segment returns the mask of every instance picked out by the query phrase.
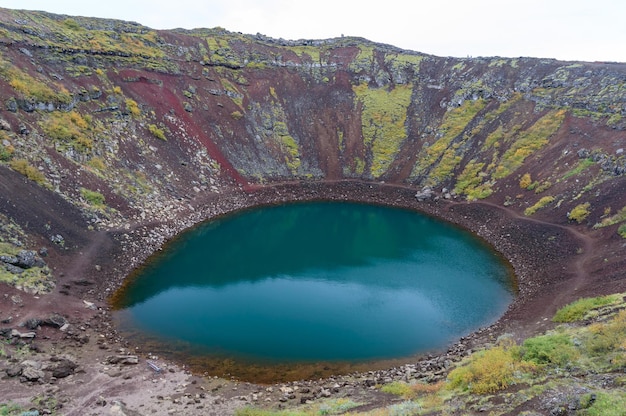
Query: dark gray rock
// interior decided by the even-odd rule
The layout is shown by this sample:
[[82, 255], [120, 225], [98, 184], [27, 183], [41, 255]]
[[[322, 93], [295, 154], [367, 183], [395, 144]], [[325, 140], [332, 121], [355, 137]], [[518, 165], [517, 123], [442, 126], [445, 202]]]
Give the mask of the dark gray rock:
[[61, 359], [54, 367], [52, 370], [52, 376], [56, 378], [64, 378], [69, 376], [73, 374], [78, 365], [70, 360], [66, 359]]

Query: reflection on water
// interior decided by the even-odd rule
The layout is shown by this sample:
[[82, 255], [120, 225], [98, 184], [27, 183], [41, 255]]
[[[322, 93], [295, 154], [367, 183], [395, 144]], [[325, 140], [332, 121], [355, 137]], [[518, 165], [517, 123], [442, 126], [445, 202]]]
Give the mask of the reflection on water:
[[454, 339], [494, 320], [502, 314], [513, 297], [509, 271], [497, 256], [469, 234], [449, 225], [407, 210], [347, 203], [307, 203], [257, 209], [210, 222], [182, 236], [166, 253], [153, 261], [116, 296], [116, 319], [122, 332], [151, 341], [163, 351], [176, 351], [187, 356], [208, 357], [269, 365], [300, 362], [373, 360], [402, 357], [440, 347]]

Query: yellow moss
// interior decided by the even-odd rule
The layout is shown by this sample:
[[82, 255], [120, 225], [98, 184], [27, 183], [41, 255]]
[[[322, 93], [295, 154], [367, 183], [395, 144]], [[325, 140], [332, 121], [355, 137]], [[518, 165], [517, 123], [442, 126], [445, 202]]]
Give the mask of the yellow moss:
[[128, 110], [132, 117], [136, 118], [140, 116], [141, 115], [141, 111], [136, 101], [135, 101], [131, 99], [126, 99], [125, 102], [127, 110]]
[[[440, 138], [422, 152], [413, 170], [412, 176], [417, 176], [423, 173], [428, 169], [434, 169], [434, 174], [430, 178], [438, 181], [448, 176], [458, 164], [460, 160], [455, 151], [451, 146], [452, 141], [463, 132], [478, 113], [485, 107], [486, 103], [484, 100], [480, 99], [475, 101], [467, 100], [460, 106], [449, 110], [444, 117], [439, 130], [444, 134]], [[443, 167], [437, 168], [435, 164], [442, 164]]]
[[520, 188], [525, 189], [526, 189], [531, 185], [532, 181], [530, 173], [525, 173], [521, 178], [519, 184]]
[[556, 199], [552, 196], [544, 196], [532, 206], [525, 209], [524, 214], [527, 216], [532, 216], [538, 210], [546, 206], [554, 201]]
[[400, 85], [393, 89], [389, 90], [385, 88], [369, 88], [366, 83], [352, 87], [356, 97], [357, 105], [361, 105], [361, 121], [364, 144], [372, 150], [371, 175], [377, 178], [384, 174], [398, 153], [401, 145], [407, 136], [406, 126], [407, 110], [410, 103], [412, 91], [412, 85]]
[[578, 205], [571, 210], [567, 215], [570, 220], [574, 220], [580, 223], [590, 214], [589, 207], [590, 209], [590, 203], [586, 202], [588, 203], [583, 203]]
[[75, 110], [68, 112], [56, 112], [50, 113], [46, 119], [42, 123], [42, 128], [45, 134], [53, 140], [65, 146], [70, 146], [81, 152], [87, 152], [93, 147], [91, 123], [91, 118], [88, 116], [84, 116]]
[[529, 128], [518, 133], [509, 149], [504, 153], [494, 174], [494, 178], [499, 179], [507, 176], [519, 168], [527, 158], [535, 152], [541, 149], [549, 142], [549, 138], [557, 131], [565, 117], [566, 111], [561, 109], [548, 112]]

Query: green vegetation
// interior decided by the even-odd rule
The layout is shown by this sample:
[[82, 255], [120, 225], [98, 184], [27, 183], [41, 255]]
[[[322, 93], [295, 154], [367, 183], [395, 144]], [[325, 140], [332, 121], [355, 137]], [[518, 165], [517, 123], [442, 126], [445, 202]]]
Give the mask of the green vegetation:
[[0, 416], [17, 416], [21, 415], [24, 411], [24, 409], [20, 406], [16, 404], [8, 403], [0, 403]]
[[44, 175], [37, 168], [33, 166], [25, 159], [14, 159], [9, 162], [9, 166], [15, 171], [21, 174], [40, 185], [46, 184], [46, 179]]
[[552, 110], [542, 117], [528, 129], [519, 132], [513, 143], [510, 147], [503, 155], [494, 173], [494, 179], [504, 178], [516, 170], [522, 165], [526, 158], [542, 148], [548, 143], [549, 139], [559, 128], [566, 114], [565, 110]]
[[241, 120], [239, 119], [243, 118], [243, 114], [239, 111], [235, 111], [231, 113], [231, 117], [236, 120]]
[[525, 173], [521, 178], [519, 184], [520, 188], [523, 189], [527, 189], [532, 183], [531, 175], [529, 173]]
[[582, 320], [589, 316], [590, 313], [596, 311], [596, 310], [606, 306], [617, 305], [622, 300], [619, 294], [590, 298], [586, 298], [580, 299], [558, 310], [553, 318], [553, 322], [564, 323], [569, 323]]
[[104, 195], [99, 192], [90, 190], [85, 188], [80, 187], [80, 194], [83, 199], [87, 201], [87, 203], [97, 208], [103, 208], [105, 203], [105, 199]]
[[475, 353], [467, 360], [449, 373], [450, 388], [459, 388], [464, 391], [468, 391], [474, 394], [481, 394], [492, 393], [507, 388], [521, 378], [521, 374], [534, 370], [535, 366], [531, 362], [523, 361], [521, 357], [520, 348], [509, 342], [503, 342], [495, 347]]
[[[27, 290], [32, 293], [48, 293], [54, 288], [54, 284], [51, 279], [50, 270], [47, 266], [42, 267], [34, 267], [24, 270], [18, 274], [14, 274], [10, 272], [3, 267], [0, 267], [0, 282], [2, 282], [21, 289]], [[19, 247], [12, 243], [4, 242], [0, 242], [0, 255], [16, 256], [24, 247]]]
[[465, 100], [461, 106], [452, 109], [447, 112], [440, 126], [442, 137], [426, 148], [422, 151], [411, 176], [415, 177], [425, 173], [430, 169], [429, 178], [431, 184], [437, 183], [448, 177], [461, 160], [460, 156], [456, 154], [457, 149], [461, 144], [453, 145], [453, 141], [467, 129], [468, 125], [485, 106], [486, 102], [481, 99], [477, 100]]
[[567, 179], [573, 176], [575, 176], [581, 173], [587, 169], [591, 166], [595, 164], [595, 163], [592, 159], [588, 158], [587, 159], [579, 160], [576, 166], [569, 171], [565, 173], [562, 177], [563, 180]]
[[[38, 102], [61, 104], [71, 103], [72, 97], [68, 91], [61, 85], [48, 79], [36, 78], [0, 58], [0, 77], [8, 82], [12, 88], [25, 98]], [[56, 90], [51, 87], [56, 87]]]
[[[624, 206], [615, 214], [609, 217], [603, 219], [601, 222], [594, 225], [594, 228], [600, 228], [616, 224], [621, 222], [626, 221], [626, 206]], [[608, 214], [610, 213], [610, 209], [607, 213]]]
[[93, 142], [92, 138], [94, 130], [91, 126], [92, 120], [91, 116], [87, 115], [83, 116], [78, 112], [74, 110], [68, 112], [55, 111], [49, 114], [41, 124], [44, 133], [54, 141], [60, 144], [61, 148], [67, 147], [71, 147], [82, 153], [88, 153], [93, 147]]
[[141, 110], [138, 105], [137, 102], [131, 99], [127, 99], [125, 100], [126, 108], [133, 118], [138, 118], [141, 114]]
[[489, 182], [484, 182], [487, 175], [483, 170], [485, 163], [472, 160], [467, 164], [462, 172], [457, 177], [457, 181], [454, 189], [456, 193], [466, 195], [468, 200], [484, 199], [493, 193], [491, 186], [493, 185]]
[[622, 223], [618, 228], [618, 233], [622, 238], [626, 238], [626, 223]]
[[588, 203], [583, 203], [578, 205], [571, 210], [567, 215], [570, 220], [576, 221], [580, 223], [585, 220], [590, 213], [589, 209], [591, 204], [587, 202]]
[[298, 409], [288, 409], [276, 411], [270, 410], [260, 409], [252, 407], [246, 407], [239, 409], [235, 412], [235, 416], [314, 416], [337, 415], [345, 414], [351, 409], [359, 405], [359, 404], [347, 398], [340, 398], [325, 400], [319, 403], [304, 406]]
[[357, 105], [361, 105], [361, 121], [364, 144], [371, 149], [372, 154], [371, 171], [372, 176], [377, 178], [384, 174], [399, 152], [401, 144], [407, 138], [406, 126], [407, 110], [411, 99], [412, 85], [399, 85], [390, 90], [383, 88], [374, 89], [363, 83], [357, 86], [353, 86], [353, 90], [356, 96]]
[[149, 124], [148, 127], [149, 132], [156, 138], [167, 142], [167, 138], [164, 131], [160, 128], [158, 127], [154, 124]]
[[524, 214], [527, 216], [531, 216], [536, 213], [536, 211], [542, 208], [543, 208], [554, 201], [556, 199], [552, 196], [544, 196], [532, 206], [525, 209]]
[[534, 337], [526, 340], [522, 345], [523, 359], [524, 360], [540, 365], [551, 365], [564, 367], [573, 361], [578, 357], [578, 353], [574, 347], [572, 341], [568, 335], [556, 333]]

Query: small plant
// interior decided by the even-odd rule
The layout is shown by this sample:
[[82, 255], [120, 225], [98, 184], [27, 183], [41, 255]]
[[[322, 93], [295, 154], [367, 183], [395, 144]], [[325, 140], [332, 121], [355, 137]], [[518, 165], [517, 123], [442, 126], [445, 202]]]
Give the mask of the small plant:
[[14, 159], [9, 162], [9, 166], [15, 171], [25, 176], [29, 179], [41, 185], [46, 182], [45, 176], [35, 167], [29, 164], [29, 162], [25, 159]]
[[391, 394], [395, 395], [409, 398], [411, 396], [412, 390], [410, 385], [406, 383], [397, 381], [387, 384], [383, 385], [380, 390], [385, 393]]
[[578, 356], [571, 340], [566, 334], [554, 334], [552, 335], [544, 335], [531, 338], [525, 340], [522, 346], [523, 354], [523, 359], [541, 365], [549, 365], [564, 366], [572, 361]]
[[531, 185], [532, 181], [531, 176], [529, 173], [525, 173], [521, 178], [519, 184], [520, 188], [525, 189], [526, 189]]
[[536, 203], [532, 206], [525, 209], [524, 214], [527, 216], [532, 216], [538, 210], [544, 207], [553, 202], [555, 198], [552, 196], [544, 196]]
[[389, 412], [389, 416], [410, 416], [417, 415], [421, 412], [422, 408], [418, 403], [410, 401], [404, 401], [406, 402], [399, 403], [388, 407]]
[[155, 137], [161, 140], [166, 141], [167, 141], [167, 139], [163, 130], [158, 127], [154, 124], [150, 124], [148, 127], [150, 133]]
[[126, 99], [125, 101], [126, 107], [128, 111], [134, 119], [141, 115], [141, 110], [138, 105], [137, 102], [132, 99]]
[[622, 223], [619, 227], [618, 229], [618, 233], [621, 237], [626, 239], [626, 223]]
[[239, 119], [243, 118], [243, 114], [239, 111], [235, 111], [231, 113], [231, 117], [236, 120], [241, 120]]
[[553, 318], [553, 322], [565, 323], [578, 321], [584, 319], [585, 315], [591, 311], [602, 307], [616, 303], [620, 301], [620, 295], [607, 295], [609, 296], [604, 296], [592, 298], [583, 298], [565, 306], [557, 311]]
[[520, 348], [509, 342], [505, 342], [492, 348], [474, 353], [467, 362], [456, 368], [448, 375], [451, 388], [460, 388], [464, 390], [468, 390], [474, 394], [479, 394], [492, 393], [506, 388], [514, 382], [518, 374], [532, 370], [536, 367], [533, 363], [525, 362], [520, 359]]
[[99, 192], [90, 190], [86, 188], [80, 188], [80, 193], [81, 197], [87, 201], [91, 205], [98, 207], [104, 206], [105, 200], [104, 195]]
[[578, 205], [571, 210], [567, 215], [570, 220], [576, 221], [580, 223], [585, 220], [590, 213], [589, 209], [591, 204], [587, 202], [588, 203], [583, 203]]

